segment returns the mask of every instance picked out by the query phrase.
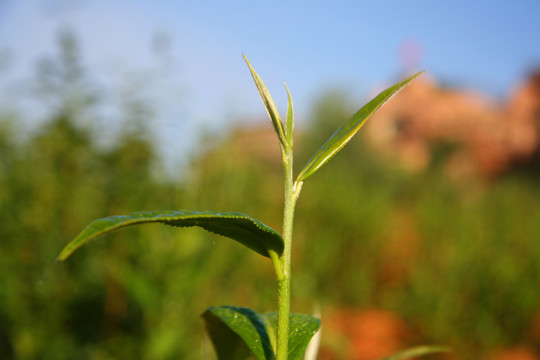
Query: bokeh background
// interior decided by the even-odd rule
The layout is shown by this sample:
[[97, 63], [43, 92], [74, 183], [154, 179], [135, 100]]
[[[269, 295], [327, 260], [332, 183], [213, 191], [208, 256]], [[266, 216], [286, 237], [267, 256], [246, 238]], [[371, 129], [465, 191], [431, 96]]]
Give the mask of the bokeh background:
[[297, 209], [293, 263], [293, 308], [295, 312], [322, 313], [323, 327], [319, 359], [376, 359], [408, 346], [428, 343], [450, 345], [455, 351], [442, 359], [540, 359], [540, 150], [540, 4], [536, 1], [457, 1], [445, 4], [426, 0], [365, 2], [343, 1], [243, 2], [2, 0], [0, 8], [0, 359], [215, 359], [199, 314], [212, 305], [245, 305], [261, 312], [275, 310], [276, 294], [270, 262], [239, 245], [197, 229], [178, 230], [153, 224], [119, 232], [86, 245], [64, 264], [54, 262], [59, 250], [94, 218], [140, 210], [184, 209], [244, 212], [277, 229], [281, 229], [282, 177], [278, 144], [241, 55], [245, 53], [268, 86], [283, 113], [286, 103], [284, 80], [291, 90], [296, 107], [296, 165], [301, 166], [335, 128], [378, 91], [418, 69], [427, 72], [385, 106], [337, 157], [305, 183]]

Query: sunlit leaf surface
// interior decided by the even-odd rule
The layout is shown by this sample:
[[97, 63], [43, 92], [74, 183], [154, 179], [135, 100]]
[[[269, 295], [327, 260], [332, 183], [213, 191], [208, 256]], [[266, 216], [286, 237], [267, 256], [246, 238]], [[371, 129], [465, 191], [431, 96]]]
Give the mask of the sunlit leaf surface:
[[391, 87], [383, 91], [372, 100], [355, 113], [352, 117], [345, 121], [315, 153], [307, 163], [298, 176], [297, 181], [303, 181], [314, 173], [335, 155], [344, 147], [371, 116], [385, 103], [394, 95], [422, 73], [418, 73], [410, 78]]
[[285, 135], [284, 127], [278, 112], [275, 104], [270, 94], [265, 85], [260, 77], [255, 71], [248, 60], [244, 54], [244, 58], [248, 66], [257, 88], [259, 92], [261, 98], [266, 109], [272, 122], [280, 144], [283, 149], [287, 149], [288, 145]]
[[161, 211], [137, 212], [126, 215], [114, 216], [98, 219], [89, 224], [79, 235], [64, 247], [57, 259], [62, 261], [69, 257], [77, 248], [94, 239], [119, 229], [135, 225], [147, 223], [160, 223], [177, 227], [188, 227], [197, 226], [209, 231], [235, 240], [264, 256], [269, 256], [268, 251], [272, 250], [279, 254], [283, 252], [284, 245], [281, 235], [271, 228], [259, 221], [241, 213], [231, 212], [218, 213], [209, 211], [195, 211], [179, 210], [175, 211], [163, 210]]

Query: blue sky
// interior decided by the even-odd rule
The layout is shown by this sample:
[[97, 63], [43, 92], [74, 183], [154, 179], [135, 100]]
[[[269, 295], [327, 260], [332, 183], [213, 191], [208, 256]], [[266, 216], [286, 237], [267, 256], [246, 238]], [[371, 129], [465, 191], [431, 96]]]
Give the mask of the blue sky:
[[[160, 62], [151, 49], [152, 40], [160, 33], [171, 41], [165, 63], [170, 71], [164, 80], [152, 86], [170, 96], [163, 104], [170, 109], [161, 114], [166, 137], [178, 131], [188, 133], [201, 126], [219, 127], [234, 119], [262, 116], [264, 111], [241, 55], [245, 53], [268, 86], [280, 108], [285, 106], [284, 80], [292, 91], [298, 118], [306, 119], [315, 96], [328, 86], [340, 86], [349, 90], [360, 107], [368, 92], [394, 81], [406, 70], [423, 70], [446, 84], [470, 88], [498, 96], [508, 93], [533, 67], [540, 64], [540, 0], [501, 1], [497, 0], [455, 1], [449, 2], [426, 0], [332, 1], [217, 1], [83, 0], [0, 0], [0, 52], [9, 53], [9, 67], [2, 72], [3, 82], [32, 77], [37, 57], [54, 54], [56, 47], [55, 38], [59, 28], [67, 26], [73, 29], [80, 40], [84, 62], [97, 78], [107, 79], [118, 75], [118, 68], [125, 72], [155, 69]], [[413, 50], [410, 60], [404, 62], [403, 49]]]

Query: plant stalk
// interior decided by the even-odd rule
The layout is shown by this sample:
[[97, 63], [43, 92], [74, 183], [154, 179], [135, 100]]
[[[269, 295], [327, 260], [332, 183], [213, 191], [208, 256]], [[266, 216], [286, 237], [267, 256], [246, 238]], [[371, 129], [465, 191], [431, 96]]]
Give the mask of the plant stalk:
[[284, 245], [284, 251], [280, 259], [283, 272], [281, 278], [278, 277], [278, 323], [277, 346], [277, 356], [276, 360], [287, 360], [288, 354], [289, 323], [290, 313], [291, 266], [291, 254], [294, 214], [296, 203], [301, 187], [293, 183], [293, 166], [292, 145], [291, 148], [283, 152], [284, 179], [285, 189], [284, 200], [283, 233]]

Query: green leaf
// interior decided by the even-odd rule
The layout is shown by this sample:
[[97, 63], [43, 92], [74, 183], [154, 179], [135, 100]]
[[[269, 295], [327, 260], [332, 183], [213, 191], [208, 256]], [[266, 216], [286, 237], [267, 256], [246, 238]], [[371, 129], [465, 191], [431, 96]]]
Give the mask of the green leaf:
[[380, 360], [396, 360], [407, 359], [436, 353], [445, 352], [449, 352], [450, 348], [443, 346], [419, 346], [417, 347], [413, 347], [387, 357]]
[[[215, 348], [219, 360], [240, 360], [248, 358], [251, 354], [260, 360], [271, 360], [275, 359], [277, 327], [277, 312], [259, 314], [250, 309], [246, 308], [227, 306], [209, 308], [202, 316], [205, 321], [207, 330]], [[302, 356], [311, 338], [318, 331], [320, 324], [320, 320], [308, 315], [298, 314], [290, 314], [290, 321], [288, 360], [297, 360]]]
[[261, 98], [270, 118], [272, 122], [280, 144], [283, 150], [287, 149], [288, 147], [282, 122], [274, 102], [270, 94], [262, 80], [253, 68], [245, 55], [243, 56], [248, 66]]
[[239, 360], [249, 358], [250, 353], [260, 360], [271, 360], [275, 359], [274, 351], [262, 317], [251, 309], [238, 307], [224, 306], [213, 307], [205, 311], [202, 316], [205, 321], [207, 331], [214, 345], [219, 360]]
[[294, 119], [293, 104], [291, 95], [289, 90], [286, 84], [285, 85], [287, 91], [288, 101], [287, 111], [286, 126], [286, 136], [289, 147], [291, 149], [293, 145], [293, 137]]
[[[300, 359], [309, 343], [311, 339], [318, 330], [320, 326], [320, 320], [310, 315], [300, 314], [291, 314], [289, 322], [288, 360], [295, 360]], [[265, 323], [269, 333], [277, 334], [278, 322], [278, 312], [270, 312], [263, 315]]]
[[88, 225], [80, 234], [64, 247], [57, 259], [61, 261], [65, 260], [79, 247], [92, 240], [121, 228], [146, 223], [160, 223], [177, 227], [187, 227], [198, 226], [206, 230], [235, 240], [262, 255], [269, 257], [268, 251], [273, 251], [280, 255], [283, 251], [284, 245], [281, 235], [271, 228], [259, 221], [241, 213], [231, 212], [218, 213], [209, 211], [195, 211], [179, 210], [175, 211], [164, 210], [160, 211], [137, 212], [126, 215], [108, 217], [95, 220]]
[[300, 182], [309, 177], [341, 150], [372, 115], [395, 94], [411, 82], [411, 81], [422, 73], [418, 73], [410, 78], [387, 89], [382, 92], [359, 110], [350, 118], [343, 123], [317, 151], [306, 164], [298, 176], [296, 181]]

